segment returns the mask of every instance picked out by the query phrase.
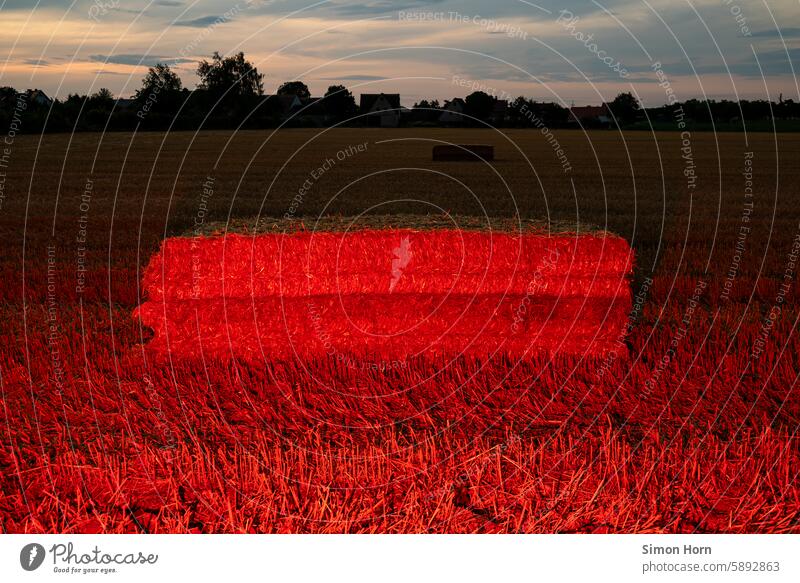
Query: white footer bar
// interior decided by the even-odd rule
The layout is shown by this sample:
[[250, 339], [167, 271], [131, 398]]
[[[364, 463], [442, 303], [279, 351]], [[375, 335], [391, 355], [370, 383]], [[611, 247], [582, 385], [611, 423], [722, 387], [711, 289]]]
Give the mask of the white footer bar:
[[341, 581], [351, 582], [484, 581], [662, 581], [763, 581], [769, 582], [800, 581], [800, 538], [795, 535], [383, 535], [315, 535], [311, 536], [243, 535], [1, 535], [0, 540], [0, 581], [193, 581]]

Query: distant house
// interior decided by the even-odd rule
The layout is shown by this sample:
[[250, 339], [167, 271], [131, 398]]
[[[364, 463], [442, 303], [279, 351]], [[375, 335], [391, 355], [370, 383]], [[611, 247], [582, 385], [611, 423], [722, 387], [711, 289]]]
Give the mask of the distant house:
[[53, 100], [47, 96], [44, 92], [38, 89], [29, 89], [25, 92], [27, 103], [50, 107], [49, 106], [53, 103]]
[[361, 94], [360, 99], [360, 113], [364, 115], [368, 126], [373, 127], [396, 127], [399, 125], [401, 113], [400, 94], [381, 94]]
[[314, 125], [320, 127], [321, 127], [328, 123], [329, 119], [326, 109], [326, 104], [323, 97], [310, 97], [302, 106], [298, 113], [298, 114], [306, 124]]
[[461, 98], [455, 98], [452, 100], [446, 101], [443, 107], [443, 112], [439, 117], [439, 122], [446, 124], [459, 124], [464, 122], [465, 101]]
[[136, 105], [137, 101], [135, 98], [119, 98], [116, 102], [117, 109], [122, 110], [132, 109]]
[[586, 126], [610, 126], [612, 122], [612, 118], [608, 107], [605, 103], [599, 106], [587, 106], [571, 107], [569, 122]]
[[508, 116], [508, 110], [509, 108], [507, 100], [495, 99], [491, 116], [492, 123], [496, 125], [501, 125], [507, 120]]
[[299, 97], [295, 95], [267, 95], [262, 98], [268, 106], [270, 110], [282, 116], [288, 116], [294, 113], [298, 110], [302, 108], [303, 104]]

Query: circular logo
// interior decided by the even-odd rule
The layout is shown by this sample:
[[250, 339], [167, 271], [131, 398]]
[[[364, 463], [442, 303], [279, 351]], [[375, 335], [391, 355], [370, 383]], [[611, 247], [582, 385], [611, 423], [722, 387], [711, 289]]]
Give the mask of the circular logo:
[[27, 571], [33, 571], [39, 568], [42, 564], [45, 558], [45, 550], [43, 546], [37, 543], [30, 543], [23, 547], [20, 553], [20, 563], [23, 569]]

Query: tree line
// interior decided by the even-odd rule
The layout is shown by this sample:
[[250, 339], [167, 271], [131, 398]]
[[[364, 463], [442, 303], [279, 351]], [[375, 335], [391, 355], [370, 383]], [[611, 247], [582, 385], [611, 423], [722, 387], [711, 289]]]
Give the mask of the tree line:
[[[0, 87], [0, 127], [6, 128], [16, 121], [24, 133], [87, 131], [176, 130], [259, 128], [286, 126], [328, 126], [336, 124], [364, 125], [365, 112], [361, 112], [351, 91], [343, 85], [331, 85], [322, 98], [312, 98], [308, 88], [302, 81], [289, 81], [280, 86], [275, 95], [264, 96], [263, 74], [240, 53], [225, 57], [216, 52], [209, 60], [200, 61], [196, 71], [200, 82], [194, 90], [185, 89], [179, 76], [165, 63], [150, 67], [133, 99], [116, 99], [107, 88], [88, 95], [71, 94], [63, 100], [36, 99], [31, 91], [21, 94], [11, 87]], [[644, 110], [632, 93], [620, 93], [614, 100], [597, 108], [581, 108], [597, 110], [580, 120], [582, 126], [634, 128], [659, 124], [667, 130], [678, 112], [691, 123], [747, 126], [751, 121], [800, 120], [800, 104], [791, 100], [767, 101], [692, 100]], [[437, 100], [422, 100], [402, 112], [401, 125], [440, 126], [444, 125], [559, 128], [576, 126], [576, 114], [560, 104], [537, 101], [520, 96], [513, 100], [500, 100], [482, 91], [475, 91], [463, 99], [457, 98], [441, 103]], [[20, 95], [29, 97], [21, 102]]]
[[[356, 114], [357, 108], [353, 94], [344, 85], [331, 85], [322, 99], [312, 101], [308, 87], [298, 80], [282, 84], [274, 96], [264, 96], [263, 75], [240, 53], [226, 58], [215, 52], [210, 60], [202, 60], [197, 67], [199, 82], [194, 90], [185, 89], [179, 76], [166, 64], [159, 63], [149, 69], [132, 99], [116, 99], [110, 91], [104, 88], [90, 95], [69, 94], [66, 99], [49, 102], [37, 100], [34, 92], [27, 91], [28, 99], [20, 112], [19, 93], [11, 87], [0, 87], [0, 127], [7, 127], [15, 115], [23, 115], [22, 130], [28, 133], [75, 131], [169, 130], [223, 129], [241, 127], [274, 127], [286, 120], [288, 112], [296, 115], [299, 120], [313, 116], [318, 123], [321, 118], [332, 124]], [[287, 108], [287, 102], [297, 104], [295, 108]]]

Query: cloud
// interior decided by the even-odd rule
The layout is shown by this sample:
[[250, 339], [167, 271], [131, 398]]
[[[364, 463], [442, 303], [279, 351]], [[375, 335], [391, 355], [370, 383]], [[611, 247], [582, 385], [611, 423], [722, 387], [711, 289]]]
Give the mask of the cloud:
[[[400, 12], [453, 12], [468, 17], [477, 16], [492, 18], [501, 18], [552, 19], [557, 12], [565, 7], [563, 0], [517, 0], [488, 3], [484, 0], [369, 0], [363, 3], [351, 0], [332, 0], [316, 6], [317, 0], [272, 0], [260, 4], [253, 3], [253, 7], [260, 13], [278, 14], [302, 10], [301, 17], [323, 14], [354, 19], [374, 17], [380, 15], [396, 15]], [[602, 10], [590, 0], [576, 0], [570, 10], [576, 15], [583, 16], [600, 12]], [[615, 12], [624, 12], [626, 5], [641, 4], [641, 0], [604, 0], [603, 5]]]
[[217, 24], [222, 24], [231, 20], [231, 18], [220, 16], [215, 16], [211, 15], [188, 20], [174, 22], [174, 25], [182, 27], [203, 28]]
[[[0, 5], [2, 6], [2, 10], [6, 10], [25, 9], [29, 10], [33, 8], [32, 3], [28, 0], [6, 0], [4, 3], [0, 0]], [[38, 8], [57, 6], [66, 8], [73, 4], [70, 0], [40, 0], [38, 4], [34, 2]]]
[[[152, 0], [119, 0], [119, 13], [110, 10], [80, 53], [90, 65], [77, 74], [71, 67], [64, 91], [83, 91], [91, 80], [89, 73], [94, 67], [127, 73], [162, 61], [188, 71], [192, 60], [182, 59], [179, 47], [191, 46], [183, 55], [206, 55], [217, 49], [224, 53], [240, 46], [253, 61], [270, 58], [270, 78], [305, 78], [319, 86], [335, 81], [405, 87], [407, 94], [441, 98], [455, 94], [450, 79], [453, 73], [515, 93], [548, 97], [548, 86], [582, 102], [598, 102], [591, 81], [609, 87], [608, 92], [633, 82], [654, 98], [663, 98], [663, 92], [656, 84], [650, 60], [658, 61], [684, 99], [706, 91], [730, 95], [746, 86], [751, 94], [763, 90], [758, 65], [750, 49], [753, 42], [765, 74], [770, 77], [770, 90], [797, 93], [790, 65], [800, 62], [800, 25], [796, 18], [796, 2], [771, 2], [768, 10], [742, 7], [753, 38], [745, 38], [728, 5], [717, 0], [696, 0], [689, 4], [664, 0], [598, 0], [509, 0], [501, 3], [477, 0], [341, 0], [295, 0], [154, 0], [141, 19], [121, 12], [148, 4]], [[27, 16], [36, 0], [0, 0], [3, 26], [21, 38], [9, 60], [8, 82], [27, 83], [33, 71], [52, 93], [61, 81], [57, 75], [66, 69], [89, 22], [88, 10], [96, 0], [40, 0], [33, 19]], [[563, 8], [580, 17], [576, 28], [632, 74], [623, 80], [556, 19]], [[507, 38], [502, 30], [474, 24], [473, 16], [515, 26], [528, 33], [528, 39]], [[399, 11], [445, 13], [444, 21], [401, 21]], [[156, 22], [165, 24], [172, 16], [178, 19], [166, 36]], [[113, 55], [107, 40], [112, 37], [121, 39]], [[791, 48], [788, 58], [780, 42], [779, 31]], [[702, 89], [691, 64], [699, 75], [711, 77]], [[392, 78], [416, 76], [429, 78], [394, 82]], [[330, 26], [339, 27], [324, 34], [316, 34]], [[267, 26], [270, 34], [253, 34]], [[462, 19], [447, 19], [449, 11]], [[193, 12], [177, 15], [191, 5]], [[599, 5], [618, 17], [615, 21]], [[728, 79], [726, 62], [734, 79]]]
[[800, 62], [800, 46], [799, 48], [779, 49], [762, 52], [757, 52], [758, 62], [751, 58], [747, 61], [730, 66], [733, 73], [745, 76], [756, 77], [776, 75], [791, 75], [793, 63]]
[[422, 11], [441, 10], [440, 6], [449, 2], [454, 5], [454, 0], [374, 0], [363, 2], [357, 2], [350, 0], [331, 0], [320, 3], [320, 0], [267, 0], [263, 2], [253, 2], [249, 5], [256, 13], [283, 14], [299, 11], [297, 17], [318, 17], [322, 15], [337, 18], [356, 19], [369, 18], [381, 15], [395, 14], [401, 11], [417, 10]]
[[[791, 78], [791, 64], [800, 60], [800, 48], [789, 48], [788, 53], [783, 49], [770, 50], [757, 52], [758, 62], [753, 58], [752, 54], [741, 57], [727, 57], [727, 69], [722, 61], [710, 61], [706, 62], [696, 61], [691, 65], [685, 60], [677, 60], [669, 62], [662, 62], [661, 68], [669, 78], [698, 76], [702, 79], [704, 75], [720, 75], [727, 76], [729, 71], [736, 78], [757, 78], [774, 76]], [[632, 65], [627, 68], [631, 73], [652, 73], [652, 68], [647, 65]], [[650, 76], [649, 80], [655, 82], [655, 76]]]
[[361, 3], [335, 3], [331, 5], [331, 9], [335, 12], [342, 15], [353, 17], [367, 17], [404, 11], [415, 10], [435, 10], [437, 5], [445, 2], [445, 0], [419, 1], [404, 2], [402, 3], [389, 0], [374, 0], [376, 1]]
[[777, 29], [769, 29], [752, 32], [752, 37], [771, 38], [780, 38], [781, 35], [785, 38], [800, 38], [800, 27], [784, 27], [779, 30]]
[[387, 80], [387, 77], [372, 75], [361, 75], [356, 74], [352, 75], [348, 75], [335, 77], [329, 77], [323, 78], [320, 80], [333, 81], [339, 80], [344, 81], [374, 81]]
[[90, 61], [111, 64], [134, 66], [145, 66], [150, 67], [159, 63], [168, 64], [177, 64], [191, 61], [188, 59], [155, 55], [133, 54], [106, 55], [96, 54], [89, 57]]

